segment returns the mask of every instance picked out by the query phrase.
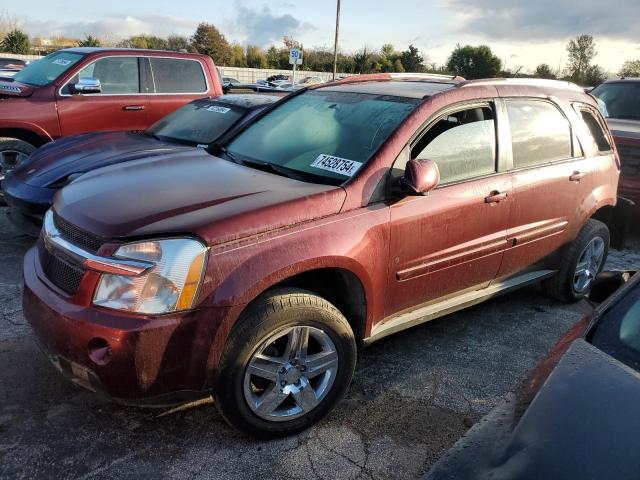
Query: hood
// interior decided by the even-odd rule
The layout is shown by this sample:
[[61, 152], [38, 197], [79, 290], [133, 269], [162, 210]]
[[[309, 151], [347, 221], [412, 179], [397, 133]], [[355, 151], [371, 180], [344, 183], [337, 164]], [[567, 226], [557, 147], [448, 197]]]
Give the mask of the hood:
[[312, 184], [245, 167], [211, 155], [200, 149], [182, 149], [171, 154], [114, 165], [87, 173], [58, 192], [54, 205], [57, 213], [80, 228], [99, 236], [109, 238], [190, 233], [198, 235], [210, 245], [225, 242], [325, 216], [339, 212], [347, 193], [340, 187]]
[[0, 97], [5, 96], [23, 97], [27, 97], [31, 95], [34, 91], [34, 87], [18, 82], [13, 81], [7, 78], [0, 78]]
[[618, 137], [635, 138], [640, 139], [640, 121], [636, 120], [618, 119], [611, 118], [607, 118], [607, 123], [614, 136], [614, 137]]
[[196, 147], [163, 142], [141, 134], [126, 132], [109, 132], [105, 133], [93, 133], [64, 138], [48, 144], [35, 152], [28, 161], [12, 172], [12, 178], [32, 186], [40, 187], [57, 186], [56, 183], [65, 180], [67, 176], [76, 173], [82, 173], [113, 164], [141, 158], [168, 154]]

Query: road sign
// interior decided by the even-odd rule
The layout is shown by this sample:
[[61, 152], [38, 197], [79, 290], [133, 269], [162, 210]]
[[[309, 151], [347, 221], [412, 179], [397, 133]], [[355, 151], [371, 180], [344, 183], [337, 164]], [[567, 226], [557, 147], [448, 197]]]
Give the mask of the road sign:
[[298, 65], [302, 64], [303, 53], [300, 49], [296, 48], [291, 48], [289, 54], [289, 63], [292, 65]]

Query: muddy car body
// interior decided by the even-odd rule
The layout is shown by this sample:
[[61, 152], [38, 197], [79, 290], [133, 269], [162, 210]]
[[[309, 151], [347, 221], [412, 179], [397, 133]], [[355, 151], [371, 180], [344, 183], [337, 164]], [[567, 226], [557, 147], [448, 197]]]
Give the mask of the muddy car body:
[[[190, 152], [177, 162], [170, 156], [139, 160], [90, 172], [60, 191], [47, 217], [39, 244], [25, 256], [24, 312], [53, 361], [75, 381], [126, 402], [168, 402], [213, 392], [221, 412], [234, 426], [258, 436], [277, 436], [299, 431], [325, 415], [346, 391], [355, 366], [356, 344], [365, 344], [528, 283], [544, 280], [548, 292], [569, 302], [585, 296], [606, 255], [610, 237], [605, 222], [615, 208], [618, 170], [615, 150], [600, 151], [581, 113], [592, 114], [601, 135], [610, 138], [594, 99], [568, 83], [495, 80], [468, 82], [441, 77], [403, 79], [387, 75], [354, 78], [297, 92], [263, 113], [219, 150]], [[159, 314], [113, 308], [137, 277], [145, 285], [174, 245], [190, 250], [188, 290], [166, 290], [166, 277], [154, 277], [154, 292], [164, 292], [184, 305]], [[158, 295], [134, 294], [135, 299], [158, 300]]]

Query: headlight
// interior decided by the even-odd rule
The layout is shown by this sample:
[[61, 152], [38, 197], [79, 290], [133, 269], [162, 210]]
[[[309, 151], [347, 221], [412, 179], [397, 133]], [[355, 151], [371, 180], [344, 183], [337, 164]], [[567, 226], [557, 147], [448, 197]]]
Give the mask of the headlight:
[[206, 247], [195, 239], [167, 239], [163, 240], [137, 242], [121, 246], [113, 255], [118, 258], [138, 260], [150, 262], [156, 265], [140, 276], [126, 276], [107, 274], [102, 274], [93, 301], [95, 305], [114, 309], [147, 314], [159, 314], [188, 309], [193, 306], [203, 275], [207, 251]]

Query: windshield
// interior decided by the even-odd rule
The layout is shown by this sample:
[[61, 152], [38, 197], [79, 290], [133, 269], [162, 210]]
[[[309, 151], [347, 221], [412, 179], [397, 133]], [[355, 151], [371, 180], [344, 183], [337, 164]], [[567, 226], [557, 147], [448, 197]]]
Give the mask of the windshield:
[[640, 82], [613, 82], [603, 84], [593, 90], [592, 94], [602, 100], [606, 105], [609, 118], [629, 119], [640, 120]]
[[43, 86], [52, 82], [83, 58], [83, 54], [59, 51], [31, 63], [22, 70], [14, 75], [14, 80], [32, 86]]
[[314, 177], [321, 183], [339, 185], [355, 175], [371, 158], [378, 149], [421, 100], [417, 99], [369, 94], [323, 90], [306, 91], [284, 102], [250, 126], [233, 140], [227, 147], [227, 152], [235, 159], [249, 163], [257, 163], [271, 165], [300, 173], [302, 177]]
[[625, 364], [634, 369], [640, 371], [640, 289], [637, 285], [631, 290], [618, 302], [602, 316], [595, 328], [590, 339], [593, 345]]
[[200, 100], [189, 104], [181, 108], [157, 122], [147, 130], [147, 134], [171, 140], [193, 144], [211, 144], [226, 132], [245, 115], [246, 111], [239, 107], [228, 105], [222, 102], [213, 102], [209, 100]]

